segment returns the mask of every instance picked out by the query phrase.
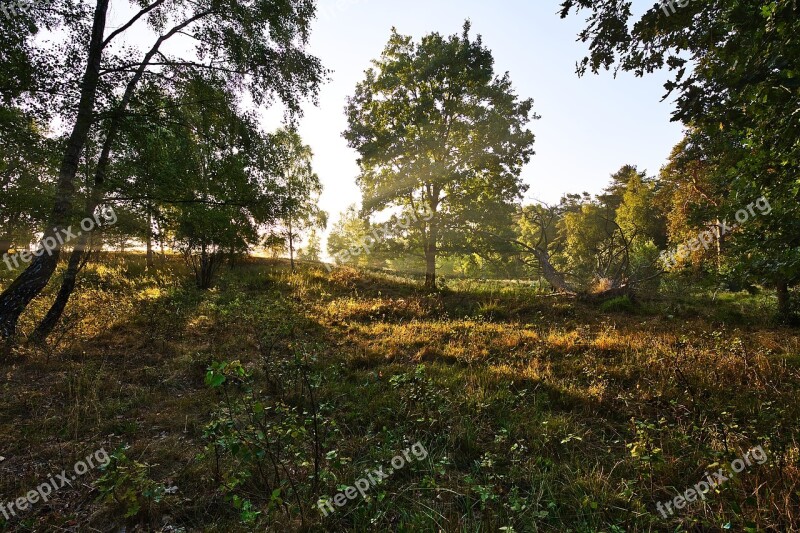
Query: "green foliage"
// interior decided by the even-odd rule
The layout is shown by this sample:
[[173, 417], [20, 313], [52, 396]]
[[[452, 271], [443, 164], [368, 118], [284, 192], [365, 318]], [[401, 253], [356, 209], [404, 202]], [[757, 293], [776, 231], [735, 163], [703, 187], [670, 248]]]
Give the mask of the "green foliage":
[[208, 288], [226, 255], [245, 252], [259, 242], [258, 227], [274, 221], [275, 214], [286, 198], [286, 190], [278, 183], [277, 146], [272, 139], [259, 132], [252, 116], [241, 114], [236, 107], [235, 98], [218, 80], [196, 77], [186, 80], [177, 99], [181, 127], [174, 134], [182, 137], [184, 148], [181, 171], [169, 174], [174, 178], [170, 185], [181, 192], [181, 198], [164, 198], [164, 203], [170, 207], [168, 216], [174, 220], [174, 234], [195, 274], [198, 287]]
[[[579, 286], [589, 288], [604, 288], [604, 283], [619, 286], [624, 284], [637, 285], [642, 280], [651, 280], [657, 278], [658, 248], [653, 241], [665, 244], [664, 226], [655, 203], [655, 183], [636, 171], [636, 167], [626, 165], [612, 177], [612, 184], [594, 200], [574, 196], [563, 199], [556, 214], [559, 233], [557, 242], [564, 242], [563, 246], [552, 250], [556, 255], [554, 262], [562, 266], [577, 282]], [[556, 237], [550, 235], [548, 241], [556, 241]]]
[[635, 305], [628, 296], [620, 296], [622, 297], [617, 297], [604, 301], [600, 306], [600, 311], [605, 313], [616, 312], [620, 312], [631, 313], [635, 311]]
[[394, 207], [407, 213], [428, 210], [434, 215], [428, 220], [412, 225], [408, 233], [408, 247], [425, 253], [428, 285], [434, 285], [436, 255], [439, 250], [448, 251], [487, 249], [489, 242], [500, 242], [492, 235], [508, 233], [515, 203], [526, 189], [520, 179], [521, 168], [531, 158], [534, 136], [526, 127], [532, 117], [532, 100], [519, 101], [513, 91], [509, 75], [495, 76], [491, 52], [484, 46], [480, 37], [474, 40], [469, 37], [470, 23], [465, 23], [463, 34], [444, 37], [437, 33], [424, 36], [418, 44], [394, 30], [387, 46], [347, 103], [348, 128], [344, 135], [351, 146], [359, 152], [361, 172], [358, 181], [362, 191], [364, 213], [371, 213]]
[[[204, 438], [207, 443], [203, 457], [214, 457], [214, 478], [233, 507], [239, 511], [241, 522], [250, 524], [269, 519], [281, 509], [291, 516], [304, 516], [320, 480], [321, 429], [323, 422], [313, 391], [318, 385], [316, 376], [312, 376], [306, 363], [298, 359], [276, 360], [270, 355], [264, 359], [266, 382], [271, 385], [269, 391], [262, 389], [253, 373], [238, 361], [227, 363], [213, 363], [206, 373], [205, 382], [211, 388], [219, 391], [223, 399], [211, 422], [204, 428]], [[291, 383], [299, 387], [300, 393], [285, 394], [283, 387]], [[254, 493], [267, 496], [254, 497]]]
[[279, 174], [284, 197], [278, 218], [282, 226], [269, 234], [274, 243], [275, 237], [280, 236], [284, 238], [292, 261], [294, 260], [296, 246], [300, 236], [309, 230], [324, 229], [327, 225], [327, 214], [318, 208], [319, 197], [322, 192], [322, 186], [318, 175], [313, 172], [312, 165], [313, 154], [309, 146], [305, 145], [295, 129], [281, 129], [273, 135], [274, 148], [277, 152], [278, 167], [275, 171]]
[[624, 256], [619, 253], [621, 247], [625, 246], [624, 235], [620, 232], [614, 221], [615, 213], [608, 208], [593, 202], [582, 205], [580, 211], [565, 213], [562, 223], [562, 230], [565, 237], [565, 248], [564, 252], [568, 272], [577, 279], [580, 286], [589, 287], [624, 267]]
[[167, 493], [167, 489], [150, 478], [150, 471], [153, 465], [130, 459], [122, 448], [110, 453], [110, 462], [102, 468], [103, 475], [95, 481], [95, 486], [100, 493], [101, 500], [121, 506], [124, 510], [125, 518], [138, 517], [141, 513], [151, 517], [153, 511], [152, 506], [161, 502]]
[[563, 0], [561, 16], [588, 9], [587, 28], [579, 36], [591, 49], [579, 66], [579, 73], [616, 67], [642, 75], [667, 66], [675, 75], [664, 87], [676, 96], [675, 118], [689, 127], [688, 140], [680, 149], [686, 156], [680, 166], [688, 170], [695, 194], [702, 195], [712, 209], [704, 223], [716, 224], [765, 195], [775, 208], [774, 214], [744, 223], [728, 246], [740, 269], [761, 282], [774, 284], [779, 290], [779, 313], [787, 318], [791, 308], [789, 287], [800, 282], [800, 257], [795, 236], [800, 229], [800, 180], [796, 177], [800, 162], [800, 127], [795, 115], [800, 103], [800, 40], [800, 7], [792, 0], [766, 2], [714, 0], [707, 2], [687, 2], [673, 14], [665, 13], [658, 4], [646, 11], [637, 22], [628, 6], [620, 10], [615, 2], [600, 4], [583, 0]]
[[634, 174], [625, 185], [622, 201], [616, 211], [616, 222], [621, 231], [625, 233], [630, 241], [634, 244], [650, 241], [663, 248], [666, 244], [666, 235], [663, 216], [656, 204], [655, 191], [655, 186], [652, 182], [643, 180], [639, 174]]
[[298, 257], [303, 260], [317, 262], [321, 261], [321, 240], [316, 230], [311, 230], [303, 247], [298, 250]]
[[371, 233], [370, 224], [360, 216], [355, 206], [350, 206], [345, 212], [340, 214], [339, 220], [334, 224], [328, 238], [327, 249], [328, 253], [336, 264], [362, 265], [375, 264], [376, 260], [364, 247]]
[[0, 105], [0, 257], [13, 247], [26, 249], [34, 239], [34, 233], [41, 230], [46, 222], [49, 211], [49, 198], [53, 190], [53, 179], [57, 142], [47, 139], [32, 115], [21, 110]]

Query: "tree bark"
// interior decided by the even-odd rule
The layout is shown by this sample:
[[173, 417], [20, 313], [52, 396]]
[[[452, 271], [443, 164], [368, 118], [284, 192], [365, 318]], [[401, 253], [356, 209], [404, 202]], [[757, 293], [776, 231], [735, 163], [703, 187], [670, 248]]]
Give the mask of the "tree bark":
[[436, 289], [436, 244], [429, 244], [426, 248], [425, 257], [426, 255], [426, 268], [425, 287], [432, 290]]
[[149, 205], [148, 207], [148, 224], [146, 240], [146, 267], [149, 271], [154, 268], [153, 251], [153, 226], [152, 211]]
[[74, 183], [82, 151], [85, 145], [92, 124], [103, 50], [103, 38], [105, 30], [109, 0], [97, 0], [88, 52], [86, 69], [83, 76], [77, 117], [68, 141], [59, 171], [54, 207], [41, 243], [47, 242], [56, 243], [48, 252], [44, 252], [34, 258], [29, 266], [0, 296], [0, 337], [10, 343], [16, 334], [18, 320], [31, 301], [36, 298], [47, 285], [55, 270], [59, 259], [62, 242], [60, 238], [61, 230], [68, 221], [72, 210], [72, 199], [75, 189]]
[[575, 295], [577, 291], [567, 283], [563, 274], [559, 272], [553, 267], [548, 253], [539, 249], [532, 249], [532, 252], [535, 256], [540, 264], [544, 278], [559, 292]]
[[432, 204], [431, 209], [434, 210], [434, 215], [430, 222], [430, 226], [425, 245], [426, 274], [425, 281], [425, 288], [431, 290], [437, 290], [436, 275], [436, 261], [438, 250], [438, 230], [435, 212], [435, 208]]
[[789, 322], [791, 315], [791, 307], [789, 287], [787, 280], [784, 278], [778, 280], [776, 286], [778, 302], [778, 319], [784, 322]]
[[39, 324], [32, 335], [31, 340], [36, 343], [41, 343], [45, 341], [59, 322], [67, 305], [76, 284], [79, 272], [85, 264], [91, 251], [87, 249], [88, 236], [84, 234], [79, 237], [79, 239], [70, 256], [69, 262], [60, 288], [56, 298], [48, 312]]

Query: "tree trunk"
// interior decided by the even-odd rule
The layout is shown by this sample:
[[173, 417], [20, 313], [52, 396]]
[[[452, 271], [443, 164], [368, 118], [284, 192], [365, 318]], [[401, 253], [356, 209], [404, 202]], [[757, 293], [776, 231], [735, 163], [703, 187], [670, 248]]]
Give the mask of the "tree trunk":
[[574, 295], [578, 292], [566, 282], [564, 275], [556, 270], [552, 265], [550, 261], [549, 254], [542, 250], [536, 249], [531, 251], [536, 257], [542, 269], [542, 273], [544, 277], [556, 290], [560, 292]]
[[436, 290], [437, 286], [436, 281], [436, 267], [437, 245], [434, 239], [431, 238], [426, 245], [425, 250], [426, 267], [425, 288], [432, 290]]
[[154, 268], [153, 251], [153, 229], [152, 211], [148, 206], [148, 224], [146, 240], [146, 267], [149, 271]]
[[[43, 343], [51, 333], [60, 320], [76, 285], [78, 274], [88, 261], [91, 251], [86, 249], [92, 234], [83, 231], [79, 236], [71, 254], [63, 279], [56, 298], [48, 312], [34, 331], [31, 340], [35, 343]], [[99, 204], [95, 189], [92, 194], [87, 200], [85, 207], [87, 216], [93, 213]]]
[[76, 284], [78, 275], [91, 251], [86, 249], [88, 237], [85, 233], [79, 239], [71, 254], [66, 272], [60, 288], [56, 298], [48, 312], [36, 328], [32, 336], [31, 340], [36, 343], [43, 343], [51, 333], [60, 320], [67, 305]]
[[103, 43], [109, 0], [97, 0], [89, 49], [86, 69], [83, 76], [77, 117], [68, 141], [59, 172], [54, 206], [42, 242], [55, 243], [48, 253], [42, 253], [32, 261], [28, 268], [0, 295], [0, 337], [10, 343], [15, 336], [19, 318], [33, 299], [37, 297], [47, 285], [57, 265], [62, 242], [60, 238], [61, 230], [68, 221], [72, 210], [72, 196], [75, 190], [74, 182], [82, 151], [86, 143], [92, 123], [103, 50]]
[[778, 318], [783, 322], [789, 322], [791, 317], [791, 307], [789, 287], [786, 279], [784, 278], [778, 280], [776, 286], [778, 302]]
[[289, 229], [288, 236], [290, 256], [290, 260], [291, 270], [293, 271], [295, 270], [294, 253], [294, 236], [291, 222], [291, 218], [289, 221]]
[[[431, 202], [430, 210], [434, 213], [429, 222], [430, 226], [425, 245], [426, 273], [425, 284], [425, 288], [431, 290], [436, 290], [437, 286], [436, 279], [436, 260], [438, 252], [438, 223], [436, 214], [438, 206], [435, 202]], [[439, 191], [435, 190], [432, 195], [433, 198], [438, 198]]]

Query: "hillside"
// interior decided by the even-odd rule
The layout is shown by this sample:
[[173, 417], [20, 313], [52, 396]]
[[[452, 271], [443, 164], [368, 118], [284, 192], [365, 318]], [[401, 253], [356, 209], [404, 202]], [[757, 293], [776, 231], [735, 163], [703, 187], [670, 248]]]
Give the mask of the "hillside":
[[[541, 293], [524, 285], [459, 280], [432, 294], [400, 277], [302, 263], [294, 274], [284, 262], [251, 259], [225, 271], [215, 289], [198, 291], [176, 258], [146, 272], [142, 256], [112, 254], [89, 266], [50, 348], [22, 346], [3, 367], [4, 408], [0, 412], [0, 491], [10, 502], [102, 447], [110, 462], [60, 489], [5, 526], [5, 530], [124, 531], [521, 531], [792, 530], [800, 529], [798, 453], [800, 338], [798, 331], [770, 326], [771, 293], [727, 295], [722, 299], [683, 286], [656, 300], [616, 301], [603, 308]], [[744, 470], [682, 507], [658, 508], [757, 447]], [[52, 293], [43, 298], [20, 326], [27, 332], [46, 308]]]

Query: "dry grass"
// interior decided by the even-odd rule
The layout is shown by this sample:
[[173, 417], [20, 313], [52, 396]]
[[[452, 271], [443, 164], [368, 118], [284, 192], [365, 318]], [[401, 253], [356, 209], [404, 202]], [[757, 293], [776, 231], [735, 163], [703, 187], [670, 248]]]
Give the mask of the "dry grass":
[[[48, 350], [21, 347], [15, 360], [2, 366], [4, 408], [0, 414], [0, 493], [7, 502], [100, 447], [119, 449], [140, 462], [146, 479], [178, 490], [125, 519], [123, 506], [97, 500], [96, 471], [4, 527], [8, 530], [95, 530], [190, 531], [311, 530], [498, 531], [579, 531], [714, 530], [722, 528], [785, 531], [800, 531], [799, 419], [800, 337], [797, 331], [728, 320], [722, 303], [719, 316], [706, 314], [704, 301], [681, 303], [683, 314], [676, 314], [673, 301], [643, 307], [636, 314], [604, 313], [582, 304], [543, 297], [519, 287], [507, 290], [453, 289], [430, 295], [400, 278], [307, 266], [292, 274], [282, 262], [254, 261], [226, 273], [216, 288], [204, 294], [193, 289], [179, 264], [171, 262], [148, 274], [137, 257], [111, 256], [91, 267], [69, 309], [66, 324]], [[384, 465], [409, 442], [422, 441], [431, 453], [427, 460], [397, 473], [390, 481], [324, 519], [310, 499], [269, 514], [269, 493], [241, 492], [263, 514], [247, 524], [215, 479], [215, 459], [205, 454], [204, 430], [222, 397], [203, 382], [211, 362], [238, 360], [256, 371], [265, 359], [299, 352], [310, 354], [329, 435], [319, 497], [358, 480], [365, 468]], [[714, 496], [664, 520], [653, 507], [696, 483], [713, 462], [726, 463], [754, 445], [764, 445], [770, 461], [736, 477]], [[44, 311], [49, 297], [41, 299], [21, 326], [27, 331]], [[266, 394], [270, 377], [258, 375]], [[734, 299], [730, 308], [750, 305]]]

